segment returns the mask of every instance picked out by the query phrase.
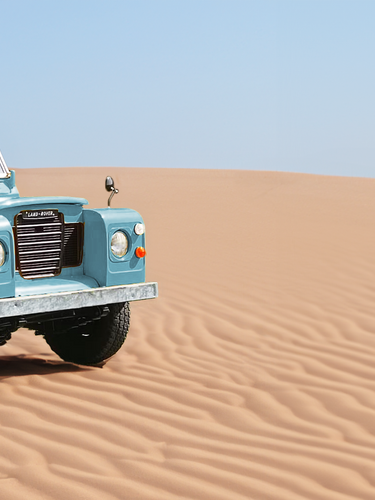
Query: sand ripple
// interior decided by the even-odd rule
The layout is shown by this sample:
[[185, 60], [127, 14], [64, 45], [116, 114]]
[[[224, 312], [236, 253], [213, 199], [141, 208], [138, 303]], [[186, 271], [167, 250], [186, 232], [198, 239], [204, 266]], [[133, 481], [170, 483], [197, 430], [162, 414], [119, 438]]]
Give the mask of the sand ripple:
[[[182, 172], [149, 171], [144, 181], [145, 191], [137, 207], [151, 228], [148, 277], [159, 281], [161, 297], [153, 302], [133, 304], [131, 331], [123, 349], [103, 368], [82, 368], [59, 361], [41, 338], [21, 329], [0, 352], [0, 475], [1, 497], [6, 500], [43, 499], [171, 499], [373, 500], [375, 496], [375, 332], [374, 239], [371, 232], [375, 213], [373, 181], [247, 172]], [[140, 171], [119, 168], [120, 181], [139, 183]], [[185, 232], [195, 227], [199, 229], [191, 249], [186, 246]], [[203, 213], [214, 215], [205, 226], [206, 234], [199, 231]], [[169, 225], [182, 233], [179, 238], [165, 230], [167, 213]], [[233, 221], [235, 238], [224, 231], [229, 221]], [[202, 241], [212, 250], [202, 255], [198, 248]], [[155, 204], [155, 185], [163, 204]], [[100, 174], [93, 170], [93, 186]], [[223, 246], [218, 234], [227, 235]], [[245, 251], [236, 254], [239, 242]]]

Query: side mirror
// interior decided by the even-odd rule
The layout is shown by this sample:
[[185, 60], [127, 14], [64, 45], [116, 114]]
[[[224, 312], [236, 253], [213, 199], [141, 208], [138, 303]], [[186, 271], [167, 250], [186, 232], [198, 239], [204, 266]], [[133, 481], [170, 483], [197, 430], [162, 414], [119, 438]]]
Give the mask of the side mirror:
[[110, 207], [111, 199], [112, 201], [113, 196], [119, 192], [119, 190], [115, 188], [113, 178], [109, 176], [107, 176], [105, 182], [105, 187], [108, 192], [111, 192], [110, 196], [108, 200], [108, 207]]
[[108, 176], [107, 175], [105, 182], [105, 186], [106, 190], [110, 192], [111, 191], [114, 189], [114, 181], [112, 177]]

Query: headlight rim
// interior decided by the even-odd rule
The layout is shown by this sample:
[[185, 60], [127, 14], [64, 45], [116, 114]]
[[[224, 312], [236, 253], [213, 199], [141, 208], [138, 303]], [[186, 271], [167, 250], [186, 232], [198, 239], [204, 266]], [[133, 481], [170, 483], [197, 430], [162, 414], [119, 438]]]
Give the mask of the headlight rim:
[[5, 243], [1, 240], [0, 241], [0, 268], [2, 268], [6, 262], [7, 260], [7, 247]]
[[[128, 254], [130, 246], [130, 241], [128, 236], [125, 230], [119, 229], [118, 229], [111, 234], [110, 245], [111, 255], [117, 259], [122, 259]], [[116, 253], [113, 248], [114, 244], [113, 245], [113, 241], [116, 236], [117, 235], [123, 235], [125, 239], [124, 241], [125, 243], [125, 250], [122, 254], [122, 252]]]

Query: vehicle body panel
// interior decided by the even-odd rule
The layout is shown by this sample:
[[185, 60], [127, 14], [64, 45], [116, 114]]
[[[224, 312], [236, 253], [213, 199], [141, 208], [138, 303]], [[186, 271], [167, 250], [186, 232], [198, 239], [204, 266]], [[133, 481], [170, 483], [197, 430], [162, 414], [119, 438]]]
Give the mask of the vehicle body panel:
[[[141, 283], [145, 281], [145, 259], [140, 259], [135, 256], [134, 251], [139, 246], [145, 247], [145, 235], [137, 236], [134, 231], [135, 224], [144, 222], [138, 212], [125, 208], [86, 209], [81, 205], [87, 205], [88, 201], [84, 198], [62, 197], [20, 197], [15, 185], [15, 173], [11, 170], [11, 177], [0, 180], [0, 239], [6, 250], [6, 262], [0, 269], [0, 298], [46, 293], [63, 292], [99, 287]], [[64, 223], [73, 223], [82, 222], [84, 226], [83, 262], [80, 266], [63, 268], [59, 275], [47, 278], [23, 279], [15, 268], [15, 248], [13, 230], [16, 215], [27, 210], [56, 210], [63, 214]], [[123, 258], [116, 257], [111, 251], [111, 237], [118, 230], [125, 233], [129, 243], [128, 251]]]

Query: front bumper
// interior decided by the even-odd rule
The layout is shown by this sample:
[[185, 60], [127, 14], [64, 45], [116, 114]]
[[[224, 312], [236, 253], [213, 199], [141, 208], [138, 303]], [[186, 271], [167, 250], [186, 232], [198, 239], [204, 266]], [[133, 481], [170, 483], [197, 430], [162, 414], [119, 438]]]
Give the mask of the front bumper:
[[144, 283], [87, 289], [75, 291], [10, 298], [0, 299], [0, 317], [15, 317], [48, 312], [77, 309], [87, 307], [141, 300], [156, 298], [158, 295], [158, 285], [155, 281], [148, 283]]

